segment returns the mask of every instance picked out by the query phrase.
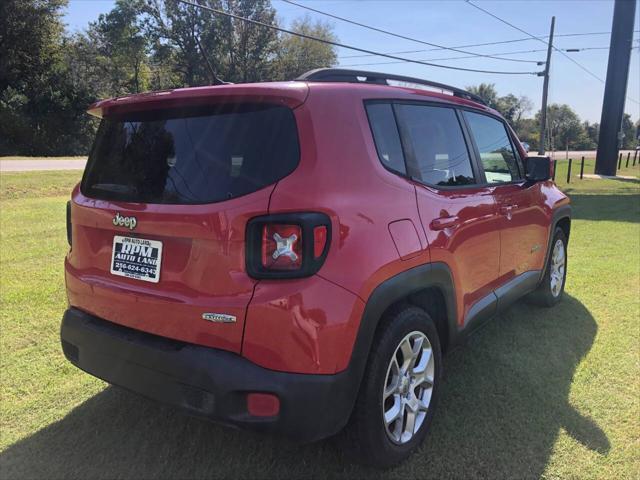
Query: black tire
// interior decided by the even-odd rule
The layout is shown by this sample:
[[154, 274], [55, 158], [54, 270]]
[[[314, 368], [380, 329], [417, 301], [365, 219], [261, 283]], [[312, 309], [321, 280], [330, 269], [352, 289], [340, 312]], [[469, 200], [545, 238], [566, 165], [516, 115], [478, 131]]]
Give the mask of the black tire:
[[[426, 312], [414, 306], [403, 306], [391, 312], [385, 316], [373, 342], [367, 365], [352, 416], [343, 434], [343, 445], [354, 460], [365, 465], [381, 468], [387, 468], [395, 465], [408, 457], [423, 442], [432, 421], [437, 401], [442, 374], [442, 362], [440, 342], [434, 322]], [[382, 393], [385, 386], [390, 362], [401, 342], [408, 335], [415, 331], [424, 333], [430, 343], [434, 362], [434, 369], [432, 393], [428, 409], [421, 425], [410, 440], [402, 444], [394, 443], [387, 432], [383, 418], [384, 403]]]
[[[550, 250], [545, 269], [545, 274], [541, 282], [535, 291], [528, 296], [529, 300], [538, 305], [545, 307], [553, 307], [563, 298], [566, 279], [567, 267], [567, 239], [562, 229], [556, 228], [553, 239], [550, 246]], [[551, 277], [553, 254], [554, 247], [558, 241], [561, 241], [564, 249], [564, 272], [562, 277], [562, 281], [559, 293], [554, 296], [551, 285]]]

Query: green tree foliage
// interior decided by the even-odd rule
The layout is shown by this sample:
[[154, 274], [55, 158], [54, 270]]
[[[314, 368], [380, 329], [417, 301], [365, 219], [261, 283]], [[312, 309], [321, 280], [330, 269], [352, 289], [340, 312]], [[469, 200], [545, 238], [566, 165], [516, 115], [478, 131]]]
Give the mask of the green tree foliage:
[[[174, 73], [166, 86], [160, 79], [156, 82], [161, 87], [171, 87], [177, 83], [183, 86], [215, 84], [217, 79], [234, 83], [270, 80], [271, 66], [279, 39], [274, 30], [226, 17], [217, 16], [208, 11], [171, 0], [151, 0], [142, 8], [146, 34], [152, 43], [152, 57], [156, 68]], [[200, 4], [272, 25], [276, 25], [275, 11], [268, 0], [205, 0]]]
[[[546, 150], [560, 150], [564, 149], [587, 150], [592, 150], [597, 148], [599, 132], [599, 123], [581, 122], [578, 116], [568, 105], [553, 104], [548, 106], [547, 123], [548, 129]], [[537, 150], [539, 146], [540, 134], [540, 111], [532, 118], [525, 118], [532, 108], [532, 101], [525, 96], [518, 97], [512, 94], [500, 96], [495, 88], [495, 84], [486, 83], [475, 86], [468, 86], [467, 90], [481, 97], [487, 105], [496, 110], [511, 124], [521, 141], [529, 143], [531, 150]], [[638, 142], [636, 129], [629, 114], [625, 114], [622, 123], [622, 130], [625, 135], [622, 147], [626, 149], [635, 148]]]
[[[86, 31], [70, 35], [65, 33], [60, 15], [68, 0], [3, 0], [0, 4], [0, 147], [0, 155], [15, 154], [36, 155], [87, 154], [97, 123], [84, 112], [97, 98], [105, 98], [152, 90], [214, 84], [217, 77], [233, 83], [293, 78], [304, 70], [336, 64], [336, 54], [331, 46], [305, 40], [298, 42], [288, 35], [263, 27], [222, 16], [172, 0], [117, 0], [112, 10], [88, 25]], [[277, 25], [276, 13], [269, 0], [197, 0], [201, 4], [272, 25]], [[293, 23], [292, 29], [335, 40], [330, 26], [304, 19]]]
[[500, 112], [503, 117], [510, 123], [513, 128], [517, 131], [522, 127], [521, 123], [525, 116], [533, 107], [531, 100], [525, 96], [518, 97], [512, 94], [504, 96], [499, 96], [494, 84], [482, 83], [480, 85], [467, 87], [467, 90], [483, 99], [488, 106]]
[[588, 121], [584, 121], [583, 125], [590, 147], [584, 149], [591, 149], [596, 148], [598, 143], [599, 137], [599, 130], [600, 132], [599, 124], [597, 123], [590, 124]]
[[76, 86], [64, 60], [68, 43], [64, 36], [64, 27], [61, 21], [61, 8], [66, 5], [66, 0], [3, 0], [0, 4], [0, 85], [0, 154], [64, 154], [86, 149], [88, 136], [92, 130], [92, 124], [84, 117], [83, 110], [94, 98], [91, 92]]
[[97, 48], [99, 56], [108, 60], [105, 74], [107, 75], [111, 91], [118, 95], [129, 93], [137, 93], [148, 89], [150, 69], [147, 54], [149, 47], [149, 41], [143, 30], [143, 26], [139, 17], [144, 2], [137, 0], [118, 0], [115, 7], [108, 14], [100, 16], [97, 22], [90, 24], [88, 32]]
[[139, 18], [143, 3], [142, 0], [118, 0], [111, 12], [100, 16], [96, 22], [91, 22], [84, 33], [78, 33], [67, 39], [64, 62], [69, 69], [75, 87], [80, 86], [94, 93], [95, 97], [117, 96], [144, 91], [150, 89], [151, 67], [148, 57], [149, 41], [143, 31], [143, 25]]
[[632, 121], [630, 115], [625, 113], [622, 120], [622, 131], [624, 134], [623, 143], [622, 147], [625, 149], [631, 149], [635, 148], [638, 143], [637, 132], [637, 128]]
[[523, 142], [527, 142], [530, 146], [530, 151], [537, 151], [539, 147], [540, 135], [539, 127], [540, 123], [533, 118], [524, 118], [521, 119], [517, 128], [514, 128], [519, 138]]
[[[334, 66], [338, 60], [335, 50], [325, 44], [300, 37], [285, 35], [279, 42], [278, 49], [274, 63], [274, 77], [281, 80], [291, 80], [305, 72], [317, 68]], [[294, 21], [291, 30], [311, 36], [331, 41], [337, 41], [330, 25], [324, 22], [314, 22], [306, 15], [301, 19]]]
[[[548, 130], [546, 150], [571, 149], [576, 147], [578, 143], [580, 134], [583, 132], [583, 127], [577, 114], [566, 104], [550, 104], [547, 109], [547, 132]], [[536, 119], [539, 123], [541, 113], [537, 112]]]
[[[85, 31], [71, 35], [65, 32], [61, 16], [68, 0], [1, 0], [0, 8], [0, 155], [14, 154], [37, 155], [86, 154], [98, 123], [84, 112], [95, 99], [125, 95], [150, 90], [214, 84], [219, 79], [233, 83], [293, 79], [308, 70], [336, 65], [336, 51], [332, 46], [293, 36], [216, 14], [172, 0], [117, 0], [112, 10], [88, 25]], [[511, 94], [500, 96], [493, 83], [484, 83], [467, 89], [481, 97], [508, 120], [521, 138], [537, 150], [539, 138], [539, 113], [533, 118], [526, 118], [533, 105], [528, 98]], [[583, 121], [566, 105], [550, 105], [548, 147], [588, 149], [596, 148], [600, 126]], [[276, 26], [278, 21], [270, 0], [197, 0], [200, 4]], [[331, 25], [304, 17], [293, 22], [291, 29], [311, 36], [337, 41]], [[637, 142], [637, 128], [626, 114], [623, 120], [624, 148], [634, 148]]]
[[[222, 53], [221, 34], [221, 23], [218, 17], [205, 10], [171, 0], [151, 0], [143, 7], [145, 31], [153, 46], [152, 57], [157, 68], [166, 69], [177, 75], [172, 80], [178, 85], [167, 85], [167, 87], [180, 85], [185, 86], [207, 85], [215, 82], [208, 69], [207, 60], [211, 63], [214, 71], [219, 71]], [[221, 9], [221, 2], [214, 0], [207, 0], [201, 3], [217, 9]], [[157, 50], [161, 52], [160, 56], [156, 55]]]
[[[224, 46], [222, 58], [222, 73], [224, 80], [234, 82], [255, 82], [273, 79], [271, 73], [275, 53], [280, 47], [281, 40], [274, 30], [246, 23], [242, 21], [229, 18], [221, 19], [223, 25], [221, 42]], [[277, 25], [275, 11], [268, 0], [226, 0], [224, 9], [237, 15], [271, 25]]]
[[477, 86], [467, 86], [466, 90], [478, 96], [490, 107], [497, 110], [498, 102], [498, 94], [494, 84], [486, 83], [482, 83]]

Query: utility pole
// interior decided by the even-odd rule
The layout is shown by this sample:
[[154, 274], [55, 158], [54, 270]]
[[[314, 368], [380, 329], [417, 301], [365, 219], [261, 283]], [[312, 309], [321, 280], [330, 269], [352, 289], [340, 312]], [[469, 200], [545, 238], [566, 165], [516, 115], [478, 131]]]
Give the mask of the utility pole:
[[540, 136], [540, 142], [538, 152], [539, 155], [545, 155], [546, 129], [547, 106], [549, 78], [551, 55], [553, 48], [553, 40], [555, 21], [555, 16], [553, 16], [551, 20], [550, 35], [549, 35], [547, 55], [544, 72], [538, 75], [544, 75], [542, 102], [541, 113]]
[[603, 175], [616, 175], [616, 167], [624, 108], [633, 36], [636, 2], [635, 0], [616, 0], [614, 10], [607, 71], [599, 134], [595, 173]]

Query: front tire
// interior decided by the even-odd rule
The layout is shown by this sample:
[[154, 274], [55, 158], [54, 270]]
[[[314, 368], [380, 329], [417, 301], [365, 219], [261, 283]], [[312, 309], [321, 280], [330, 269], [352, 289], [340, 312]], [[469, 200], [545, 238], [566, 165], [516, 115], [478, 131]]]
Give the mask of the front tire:
[[386, 315], [373, 343], [367, 366], [353, 413], [345, 432], [348, 448], [358, 461], [364, 464], [382, 468], [390, 467], [404, 460], [423, 442], [433, 417], [440, 384], [442, 365], [440, 342], [435, 325], [427, 313], [418, 307], [404, 306]]
[[542, 281], [536, 290], [531, 294], [531, 298], [536, 304], [547, 307], [551, 307], [557, 304], [563, 298], [567, 269], [567, 239], [562, 229], [556, 228], [551, 245], [551, 250], [547, 262], [545, 274]]

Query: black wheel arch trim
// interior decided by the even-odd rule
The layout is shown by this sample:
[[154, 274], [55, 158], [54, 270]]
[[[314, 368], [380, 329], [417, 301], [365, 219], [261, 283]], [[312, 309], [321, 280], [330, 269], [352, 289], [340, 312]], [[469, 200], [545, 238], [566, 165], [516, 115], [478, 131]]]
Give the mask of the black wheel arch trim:
[[436, 288], [440, 290], [443, 296], [447, 315], [448, 345], [455, 343], [459, 333], [456, 323], [457, 318], [455, 290], [451, 271], [445, 263], [439, 262], [434, 262], [417, 266], [402, 272], [386, 280], [375, 288], [367, 300], [354, 345], [349, 366], [359, 384], [362, 379], [376, 331], [385, 311], [394, 304], [407, 298], [412, 294], [428, 288]]
[[[552, 244], [556, 229], [560, 221], [567, 219], [571, 222], [572, 214], [572, 209], [571, 205], [567, 204], [554, 209], [552, 216], [552, 221], [548, 241], [544, 264], [540, 274], [539, 282], [541, 282], [545, 276], [552, 248]], [[569, 239], [567, 235], [567, 244]]]

